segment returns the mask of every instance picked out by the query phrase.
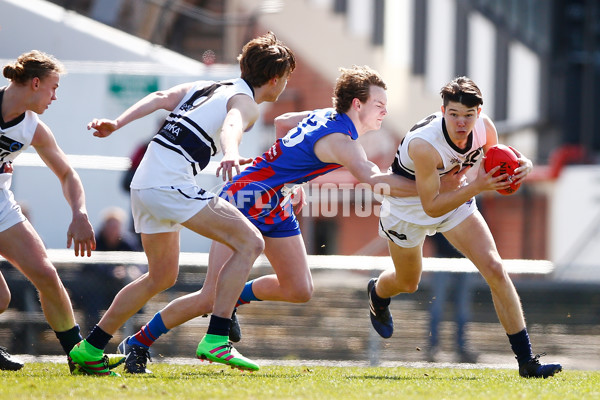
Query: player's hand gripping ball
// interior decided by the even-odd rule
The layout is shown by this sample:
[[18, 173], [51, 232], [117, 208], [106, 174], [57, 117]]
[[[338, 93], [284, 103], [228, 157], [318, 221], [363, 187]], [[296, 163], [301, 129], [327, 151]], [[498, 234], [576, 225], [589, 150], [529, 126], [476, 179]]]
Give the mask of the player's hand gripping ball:
[[[485, 156], [484, 163], [484, 168], [487, 173], [496, 166], [500, 166], [500, 169], [493, 175], [494, 177], [505, 174], [509, 175], [508, 181], [512, 182], [512, 178], [514, 174], [514, 170], [520, 166], [518, 159], [518, 155], [508, 146], [501, 144], [497, 144], [489, 148]], [[510, 195], [517, 191], [521, 184], [515, 184], [511, 183], [510, 187], [498, 191], [498, 193], [505, 195]]]

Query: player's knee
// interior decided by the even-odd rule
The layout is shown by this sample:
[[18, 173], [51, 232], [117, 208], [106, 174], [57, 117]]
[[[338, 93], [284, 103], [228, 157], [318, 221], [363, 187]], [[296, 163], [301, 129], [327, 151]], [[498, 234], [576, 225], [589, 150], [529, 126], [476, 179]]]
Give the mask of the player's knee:
[[170, 273], [159, 275], [151, 275], [146, 272], [144, 280], [152, 293], [156, 294], [168, 289], [175, 285], [177, 278], [177, 273]]
[[502, 262], [495, 260], [491, 260], [486, 266], [482, 273], [483, 276], [490, 286], [496, 286], [500, 285], [505, 282], [509, 279], [507, 274], [503, 267]]
[[305, 303], [309, 301], [312, 297], [313, 292], [313, 288], [312, 284], [308, 285], [307, 285], [300, 288], [296, 288], [290, 295], [291, 295], [290, 302], [297, 303]]
[[416, 281], [406, 281], [396, 282], [395, 286], [397, 294], [400, 293], [413, 293], [417, 291], [419, 286], [419, 280], [414, 280]]
[[158, 282], [157, 288], [159, 292], [162, 291], [166, 290], [172, 287], [176, 284], [177, 280], [177, 275], [171, 276], [173, 275], [168, 275]]
[[57, 271], [52, 264], [45, 264], [37, 269], [36, 267], [35, 273], [28, 276], [33, 284], [39, 291], [43, 293], [47, 290], [56, 290], [62, 286], [59, 275]]
[[417, 282], [409, 282], [404, 284], [403, 291], [405, 293], [414, 293], [418, 290], [419, 286], [419, 283]]
[[248, 255], [250, 257], [257, 258], [264, 250], [265, 245], [264, 240], [258, 231], [245, 237], [245, 239], [241, 246], [240, 253]]
[[265, 243], [263, 238], [262, 237], [258, 237], [254, 239], [252, 244], [254, 253], [257, 257], [264, 251], [265, 247]]

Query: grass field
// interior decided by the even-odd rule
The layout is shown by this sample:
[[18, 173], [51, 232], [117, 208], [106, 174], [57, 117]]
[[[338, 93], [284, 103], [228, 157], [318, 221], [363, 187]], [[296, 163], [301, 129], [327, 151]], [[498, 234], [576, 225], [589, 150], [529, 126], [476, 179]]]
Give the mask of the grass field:
[[467, 369], [363, 367], [283, 366], [265, 366], [255, 373], [242, 372], [214, 364], [180, 365], [161, 363], [150, 364], [154, 374], [142, 376], [124, 375], [120, 377], [107, 378], [84, 376], [70, 376], [65, 364], [47, 363], [29, 363], [19, 372], [0, 371], [0, 399], [45, 399], [86, 398], [97, 400], [104, 399], [234, 399], [261, 399], [379, 399], [512, 399], [600, 399], [600, 372], [576, 371], [564, 371], [554, 377], [546, 379], [521, 379], [515, 369]]

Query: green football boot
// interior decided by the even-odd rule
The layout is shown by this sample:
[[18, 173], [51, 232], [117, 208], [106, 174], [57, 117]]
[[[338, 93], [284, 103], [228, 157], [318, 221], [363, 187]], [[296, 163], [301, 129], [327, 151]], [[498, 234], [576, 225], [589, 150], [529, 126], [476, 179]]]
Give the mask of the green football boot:
[[[104, 356], [105, 361], [109, 369], [111, 370], [117, 367], [125, 362], [126, 356], [119, 354], [109, 354]], [[84, 369], [77, 364], [73, 362], [68, 355], [68, 364], [70, 371], [72, 375], [90, 375]]]
[[259, 366], [247, 358], [241, 355], [232, 345], [227, 336], [212, 335], [207, 333], [198, 345], [196, 353], [198, 359], [221, 363], [242, 370], [255, 371], [259, 370]]
[[110, 370], [123, 362], [124, 358], [121, 356], [113, 356], [112, 359], [102, 353], [103, 351], [91, 345], [85, 340], [83, 340], [73, 347], [69, 354], [70, 361], [80, 367], [72, 369], [72, 374], [76, 375], [83, 374], [101, 376], [120, 376], [120, 375]]

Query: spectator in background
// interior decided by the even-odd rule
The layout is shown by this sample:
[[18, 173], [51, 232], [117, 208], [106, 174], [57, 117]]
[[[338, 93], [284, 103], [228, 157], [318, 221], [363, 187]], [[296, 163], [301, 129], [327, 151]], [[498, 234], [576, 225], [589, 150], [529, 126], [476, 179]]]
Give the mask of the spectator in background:
[[[109, 307], [114, 297], [123, 286], [139, 277], [145, 272], [140, 266], [131, 265], [104, 264], [85, 264], [81, 271], [81, 278], [78, 282], [77, 287], [73, 288], [74, 296], [85, 315], [85, 324], [90, 330], [100, 317], [100, 311], [105, 310]], [[96, 235], [96, 251], [142, 251], [141, 247], [132, 235], [125, 228], [127, 213], [119, 207], [111, 207], [103, 210], [101, 224]]]
[[[462, 363], [477, 363], [478, 355], [468, 349], [466, 330], [471, 314], [472, 286], [474, 279], [474, 274], [466, 272], [437, 271], [431, 275], [432, 295], [432, 301], [430, 311], [430, 326], [429, 347], [427, 353], [427, 360], [431, 362], [438, 362], [440, 349], [439, 326], [449, 299], [453, 300], [454, 321], [456, 325], [455, 336], [458, 361]], [[430, 237], [434, 247], [434, 256], [440, 258], [463, 258], [462, 254], [451, 245], [443, 235], [438, 233]]]

